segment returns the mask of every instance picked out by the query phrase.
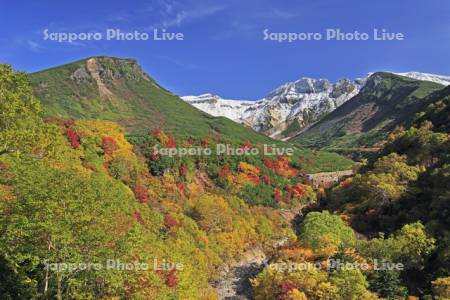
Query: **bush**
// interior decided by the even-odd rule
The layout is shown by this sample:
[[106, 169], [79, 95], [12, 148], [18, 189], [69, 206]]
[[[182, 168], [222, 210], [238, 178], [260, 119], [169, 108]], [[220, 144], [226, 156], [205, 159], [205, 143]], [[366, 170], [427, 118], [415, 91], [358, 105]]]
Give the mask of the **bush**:
[[306, 217], [300, 228], [300, 240], [307, 246], [313, 249], [316, 249], [318, 253], [329, 255], [333, 255], [338, 249], [344, 247], [344, 248], [352, 246], [355, 242], [355, 236], [353, 230], [343, 222], [339, 216], [331, 214], [327, 211], [321, 212], [311, 212]]
[[267, 206], [275, 208], [278, 208], [278, 203], [274, 200], [273, 195], [272, 189], [270, 186], [261, 184], [262, 185], [248, 185], [244, 186], [240, 192], [239, 196], [243, 198], [248, 204], [253, 205], [260, 205]]

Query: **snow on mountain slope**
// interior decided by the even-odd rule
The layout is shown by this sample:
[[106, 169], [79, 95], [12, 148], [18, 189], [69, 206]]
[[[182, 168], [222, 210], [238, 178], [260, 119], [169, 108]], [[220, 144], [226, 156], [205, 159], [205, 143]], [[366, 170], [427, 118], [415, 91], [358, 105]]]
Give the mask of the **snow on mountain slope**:
[[223, 99], [219, 96], [208, 93], [197, 96], [186, 96], [180, 97], [185, 101], [196, 107], [201, 110], [206, 112], [214, 116], [223, 116], [235, 121], [239, 122], [242, 117], [247, 109], [255, 104], [255, 101], [236, 100], [228, 99]]
[[429, 81], [441, 84], [446, 86], [450, 84], [450, 76], [439, 75], [426, 73], [414, 72], [407, 72], [403, 73], [392, 73], [399, 75], [423, 81]]
[[269, 93], [266, 97], [258, 101], [238, 100], [227, 100], [212, 94], [204, 94], [197, 96], [185, 96], [181, 98], [192, 105], [203, 111], [215, 116], [223, 116], [240, 123], [246, 124], [256, 130], [276, 137], [293, 123], [298, 122], [299, 126], [303, 127], [315, 121], [321, 116], [333, 110], [358, 93], [363, 80], [351, 81], [347, 79], [340, 80], [333, 84], [325, 79], [314, 79], [305, 77], [296, 81], [287, 83]]
[[[197, 96], [185, 96], [180, 98], [203, 111], [215, 116], [223, 116], [237, 122], [242, 123], [272, 137], [282, 139], [295, 135], [300, 131], [318, 120], [358, 94], [371, 73], [366, 78], [352, 80], [342, 79], [334, 83], [324, 79], [316, 79], [304, 77], [296, 81], [286, 83], [271, 92], [265, 97], [257, 101], [241, 100], [228, 100], [212, 94], [204, 94]], [[396, 73], [391, 73], [419, 80], [431, 81], [450, 86], [450, 77], [447, 76], [416, 72]]]
[[358, 93], [362, 84], [361, 80], [352, 81], [347, 79], [343, 79], [333, 84], [325, 79], [315, 79], [303, 77], [299, 80], [287, 83], [271, 92], [261, 101], [265, 104], [259, 108], [253, 115], [246, 115], [245, 120], [255, 129], [275, 137], [283, 137], [278, 135], [294, 124], [297, 129], [302, 128], [316, 121], [322, 116], [330, 112]]

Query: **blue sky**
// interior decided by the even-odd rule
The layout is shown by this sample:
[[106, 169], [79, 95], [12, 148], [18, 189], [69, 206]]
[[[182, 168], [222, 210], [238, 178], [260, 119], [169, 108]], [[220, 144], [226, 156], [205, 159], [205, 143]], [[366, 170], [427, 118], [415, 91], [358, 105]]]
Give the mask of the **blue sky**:
[[[304, 76], [326, 78], [334, 81], [342, 77], [355, 78], [375, 70], [416, 71], [450, 75], [450, 0], [382, 0], [372, 1], [350, 0], [289, 0], [280, 1], [232, 0], [228, 1], [190, 0], [132, 0], [124, 1], [114, 0], [104, 1], [100, 0], [54, 1], [47, 0], [21, 1], [0, 2], [0, 62], [6, 62], [21, 70], [35, 71], [94, 55], [106, 55], [136, 58], [146, 71], [165, 87], [180, 95], [212, 92], [228, 98], [247, 99], [259, 99], [281, 84]], [[155, 28], [184, 33], [184, 41], [92, 41], [68, 43], [60, 43], [43, 39], [43, 30], [48, 28], [50, 32], [104, 32], [109, 28], [117, 28], [126, 31], [150, 32]], [[271, 32], [323, 32], [328, 28], [338, 28], [344, 32], [372, 32], [374, 28], [403, 33], [406, 38], [402, 41], [298, 41], [290, 43], [263, 40], [263, 30], [267, 28]]]

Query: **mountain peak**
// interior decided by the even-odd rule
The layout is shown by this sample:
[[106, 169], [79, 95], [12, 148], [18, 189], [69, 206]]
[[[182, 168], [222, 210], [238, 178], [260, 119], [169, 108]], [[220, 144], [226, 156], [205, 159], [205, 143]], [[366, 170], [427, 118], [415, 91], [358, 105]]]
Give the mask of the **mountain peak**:
[[91, 56], [83, 59], [80, 61], [96, 60], [100, 62], [101, 61], [112, 61], [126, 63], [131, 63], [138, 64], [137, 60], [133, 58], [128, 58], [118, 57], [112, 56], [101, 55], [97, 56]]
[[201, 110], [215, 116], [224, 116], [236, 121], [247, 125], [258, 131], [274, 136], [279, 134], [293, 124], [300, 124], [300, 127], [304, 127], [339, 106], [352, 97], [359, 91], [361, 84], [347, 79], [342, 79], [333, 84], [326, 79], [318, 79], [307, 77], [303, 77], [298, 80], [286, 83], [270, 92], [267, 96], [257, 101], [230, 101], [209, 93], [196, 96], [185, 96], [181, 98], [187, 102]]
[[426, 73], [412, 72], [401, 73], [385, 72], [373, 72], [363, 78], [351, 79], [344, 78], [333, 83], [326, 79], [318, 78], [303, 77], [292, 82], [288, 82], [273, 90], [266, 96], [259, 101], [251, 102], [247, 101], [233, 102], [209, 93], [198, 96], [187, 96], [182, 98], [197, 108], [215, 116], [224, 116], [247, 125], [258, 131], [277, 137], [290, 136], [295, 132], [315, 122], [341, 105], [356, 95], [361, 91], [373, 95], [377, 95], [391, 88], [394, 83], [401, 83], [404, 87], [415, 85], [424, 80], [446, 85], [450, 85], [450, 77]]
[[331, 88], [331, 84], [328, 80], [324, 79], [316, 79], [307, 77], [303, 77], [295, 81], [286, 83], [269, 93], [269, 95], [265, 98], [272, 98], [278, 95], [283, 95], [301, 93], [315, 93], [324, 91]]

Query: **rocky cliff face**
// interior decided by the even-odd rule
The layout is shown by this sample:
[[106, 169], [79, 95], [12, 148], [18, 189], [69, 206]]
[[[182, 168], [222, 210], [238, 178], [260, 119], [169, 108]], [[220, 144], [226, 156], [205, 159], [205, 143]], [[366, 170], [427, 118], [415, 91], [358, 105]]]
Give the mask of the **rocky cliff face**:
[[287, 83], [274, 90], [261, 100], [255, 101], [229, 100], [223, 99], [218, 96], [210, 94], [205, 94], [198, 96], [189, 96], [181, 97], [187, 102], [200, 109], [215, 116], [224, 116], [251, 127], [256, 130], [271, 136], [280, 138], [287, 137], [292, 133], [288, 130], [291, 126], [297, 128], [291, 132], [301, 129], [316, 121], [321, 117], [335, 109], [359, 92], [364, 80], [354, 80], [342, 79], [335, 83], [332, 83], [325, 79], [314, 79], [305, 77], [293, 82]]
[[332, 111], [352, 97], [357, 94], [361, 87], [363, 81], [351, 81], [347, 79], [340, 80], [333, 84], [324, 79], [303, 78], [297, 81], [288, 83], [280, 87], [272, 92], [263, 100], [264, 104], [255, 115], [247, 118], [254, 129], [264, 132], [275, 137], [285, 137], [313, 123], [328, 113]]

